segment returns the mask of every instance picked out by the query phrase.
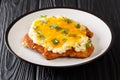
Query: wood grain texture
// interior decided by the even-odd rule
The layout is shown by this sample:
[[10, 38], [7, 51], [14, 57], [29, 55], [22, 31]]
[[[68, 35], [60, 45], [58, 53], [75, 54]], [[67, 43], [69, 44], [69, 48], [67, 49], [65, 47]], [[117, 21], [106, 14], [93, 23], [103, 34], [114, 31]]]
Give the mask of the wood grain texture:
[[[120, 0], [0, 0], [0, 80], [120, 80], [120, 40], [119, 36], [120, 26]], [[4, 35], [5, 31], [10, 24], [11, 23], [17, 18], [22, 15], [28, 12], [39, 9], [43, 8], [47, 8], [50, 7], [71, 7], [81, 9], [83, 9], [91, 12], [98, 16], [102, 17], [109, 25], [109, 27], [113, 30], [114, 34], [113, 36], [115, 41], [113, 46], [112, 47], [106, 54], [99, 58], [97, 60], [87, 64], [80, 66], [69, 68], [56, 68], [44, 67], [31, 64], [24, 61], [18, 58], [14, 55], [10, 53], [7, 49], [5, 45], [4, 39]]]

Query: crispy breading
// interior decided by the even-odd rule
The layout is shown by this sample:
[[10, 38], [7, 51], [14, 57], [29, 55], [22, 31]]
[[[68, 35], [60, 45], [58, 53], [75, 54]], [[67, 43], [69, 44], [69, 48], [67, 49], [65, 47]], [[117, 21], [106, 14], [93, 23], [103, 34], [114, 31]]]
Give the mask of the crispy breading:
[[[27, 35], [26, 33], [23, 39], [23, 43], [22, 41], [23, 45], [36, 51], [39, 53], [41, 53], [45, 58], [49, 60], [54, 59], [60, 57], [69, 57], [80, 58], [84, 58], [89, 57], [92, 53], [94, 49], [94, 48], [93, 44], [90, 48], [87, 48], [87, 50], [83, 52], [78, 52], [74, 51], [74, 49], [73, 48], [69, 50], [68, 50], [64, 53], [60, 54], [58, 53], [54, 53], [51, 51], [49, 51], [45, 48], [41, 46], [34, 43], [33, 43], [32, 39], [28, 36], [28, 32]], [[93, 33], [87, 29], [86, 28], [87, 32], [87, 36], [91, 38], [93, 35]]]

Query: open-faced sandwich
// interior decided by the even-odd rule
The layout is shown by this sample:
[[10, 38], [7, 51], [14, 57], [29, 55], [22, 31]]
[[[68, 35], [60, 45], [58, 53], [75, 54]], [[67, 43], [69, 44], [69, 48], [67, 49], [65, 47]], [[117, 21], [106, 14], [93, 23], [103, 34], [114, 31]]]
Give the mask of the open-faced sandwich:
[[48, 16], [41, 16], [41, 18], [34, 20], [34, 21], [28, 33], [26, 33], [23, 39], [23, 45], [36, 51], [39, 53], [41, 53], [45, 58], [51, 60], [49, 59], [54, 59], [60, 57], [68, 57], [81, 58], [85, 58], [91, 55], [94, 49], [94, 47], [92, 43], [91, 44], [91, 39], [93, 35], [93, 33], [86, 27], [80, 23], [67, 17], [60, 16], [58, 17], [52, 16], [46, 17]]

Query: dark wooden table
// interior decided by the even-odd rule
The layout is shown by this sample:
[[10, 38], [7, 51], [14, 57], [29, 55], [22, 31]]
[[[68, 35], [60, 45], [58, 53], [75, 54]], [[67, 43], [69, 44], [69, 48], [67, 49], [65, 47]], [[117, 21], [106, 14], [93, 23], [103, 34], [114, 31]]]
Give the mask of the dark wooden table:
[[[0, 0], [0, 80], [120, 80], [120, 0]], [[98, 16], [104, 19], [107, 23], [114, 33], [113, 38], [114, 36], [114, 43], [111, 48], [107, 53], [96, 60], [90, 63], [80, 66], [68, 68], [54, 68], [38, 66], [33, 64], [31, 64], [20, 59], [14, 55], [10, 53], [7, 49], [5, 45], [4, 36], [5, 31], [10, 24], [17, 18], [22, 15], [31, 11], [36, 10], [43, 8], [47, 8], [50, 7], [70, 7], [74, 8], [83, 9], [87, 11], [89, 11]]]

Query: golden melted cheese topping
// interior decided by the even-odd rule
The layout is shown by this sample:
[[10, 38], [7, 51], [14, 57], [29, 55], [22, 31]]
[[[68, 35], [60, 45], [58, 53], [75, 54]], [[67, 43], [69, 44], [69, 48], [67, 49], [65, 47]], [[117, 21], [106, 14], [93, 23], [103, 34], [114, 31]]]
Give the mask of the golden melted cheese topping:
[[48, 51], [52, 51], [54, 53], [63, 53], [72, 48], [74, 48], [74, 50], [79, 52], [80, 51], [85, 51], [86, 49], [86, 44], [88, 40], [88, 37], [86, 35], [86, 27], [83, 25], [69, 18], [65, 17], [59, 17], [51, 16], [49, 17], [45, 16], [41, 16], [41, 18], [39, 19], [34, 20], [34, 21], [30, 29], [29, 34], [30, 38], [34, 41], [33, 42], [39, 45], [43, 46], [43, 47], [48, 49]]

